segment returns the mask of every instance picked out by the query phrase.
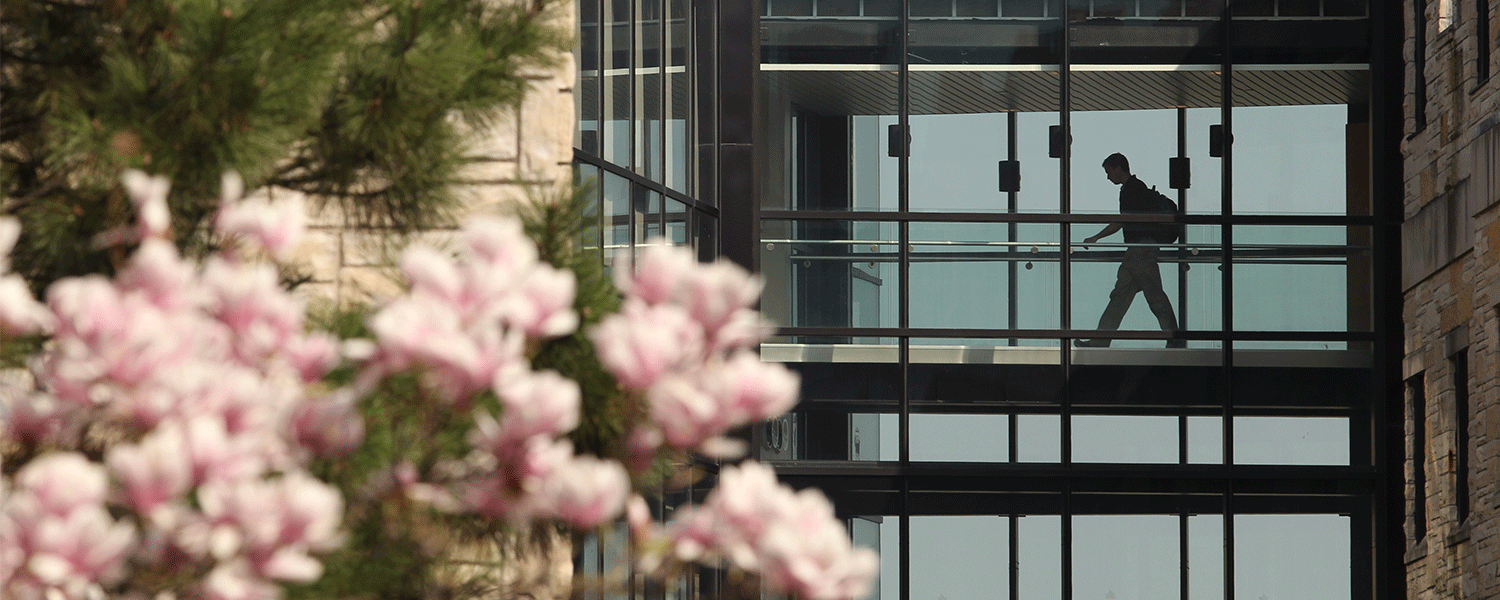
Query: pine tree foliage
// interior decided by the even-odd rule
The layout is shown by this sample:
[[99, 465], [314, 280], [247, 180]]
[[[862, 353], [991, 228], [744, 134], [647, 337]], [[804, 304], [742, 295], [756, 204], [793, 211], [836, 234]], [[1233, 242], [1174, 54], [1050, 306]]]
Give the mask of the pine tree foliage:
[[639, 399], [626, 397], [600, 363], [592, 344], [587, 338], [587, 331], [605, 316], [619, 310], [621, 296], [604, 267], [602, 250], [596, 245], [599, 239], [599, 206], [593, 200], [594, 187], [586, 184], [566, 191], [541, 192], [529, 202], [518, 205], [516, 211], [530, 238], [536, 242], [541, 260], [555, 267], [573, 272], [578, 280], [573, 309], [580, 315], [580, 326], [575, 333], [543, 343], [532, 360], [534, 368], [555, 370], [578, 382], [582, 393], [582, 422], [570, 436], [578, 451], [608, 458], [627, 459], [624, 447], [625, 424], [641, 419]]
[[170, 199], [178, 242], [186, 249], [202, 248], [201, 225], [215, 207], [220, 175], [231, 168], [242, 174], [250, 188], [272, 185], [300, 191], [338, 207], [358, 224], [413, 230], [443, 218], [458, 170], [478, 158], [463, 144], [513, 107], [527, 88], [526, 70], [547, 67], [568, 45], [568, 35], [550, 16], [555, 0], [4, 0], [0, 25], [0, 183], [4, 189], [3, 211], [21, 217], [24, 233], [13, 262], [39, 289], [61, 276], [111, 271], [110, 257], [89, 244], [95, 234], [126, 222], [131, 212], [116, 182], [121, 169], [132, 167], [167, 176], [175, 185]]

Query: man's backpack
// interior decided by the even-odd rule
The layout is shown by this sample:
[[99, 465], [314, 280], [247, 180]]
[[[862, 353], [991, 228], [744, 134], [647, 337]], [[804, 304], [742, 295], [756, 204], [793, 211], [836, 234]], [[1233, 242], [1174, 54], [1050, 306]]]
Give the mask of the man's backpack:
[[[1149, 236], [1159, 242], [1166, 244], [1175, 243], [1183, 239], [1185, 232], [1185, 226], [1181, 223], [1154, 223], [1149, 225]], [[1153, 207], [1145, 213], [1173, 216], [1178, 215], [1178, 206], [1172, 199], [1156, 190], [1153, 185], [1147, 197]]]

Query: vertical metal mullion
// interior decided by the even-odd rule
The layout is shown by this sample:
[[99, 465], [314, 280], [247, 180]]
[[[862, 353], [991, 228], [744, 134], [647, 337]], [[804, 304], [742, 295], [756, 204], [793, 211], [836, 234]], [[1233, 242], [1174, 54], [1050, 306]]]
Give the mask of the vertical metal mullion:
[[1008, 463], [1015, 464], [1019, 462], [1018, 455], [1018, 414], [1012, 411], [1008, 416]]
[[1190, 578], [1189, 574], [1190, 564], [1189, 527], [1190, 520], [1188, 512], [1179, 512], [1179, 600], [1190, 600]]
[[1186, 465], [1189, 461], [1189, 455], [1188, 448], [1189, 440], [1188, 429], [1189, 423], [1187, 414], [1178, 414], [1178, 421], [1179, 464]]
[[1061, 534], [1061, 600], [1073, 600], [1072, 566], [1073, 516], [1071, 506], [1071, 479], [1064, 479], [1062, 491], [1061, 522], [1060, 526]]
[[[639, 31], [640, 27], [639, 0], [628, 0], [628, 21], [629, 25], [627, 39], [628, 72], [627, 83], [630, 106], [627, 131], [629, 141], [626, 155], [631, 171], [640, 174], [643, 166], [639, 150], [638, 135], [640, 126], [638, 116], [642, 114], [642, 103], [639, 98], [637, 79], [640, 75], [638, 71], [640, 38]], [[632, 255], [633, 257], [634, 231], [632, 227], [631, 232]], [[632, 204], [631, 211], [635, 210]], [[633, 191], [631, 197], [633, 203]]]
[[1020, 596], [1019, 589], [1019, 561], [1018, 557], [1019, 547], [1019, 516], [1014, 512], [1009, 515], [1009, 564], [1007, 569], [1008, 577], [1009, 600], [1019, 600]]
[[[1018, 251], [1014, 243], [1018, 241], [1018, 224], [1013, 221], [1008, 224], [1008, 241], [1012, 242], [1006, 251], [1013, 256], [1007, 262], [1008, 301], [1007, 310], [1007, 327], [1014, 330], [1017, 326], [1018, 316], [1018, 295], [1016, 255]], [[1007, 112], [1007, 161], [1018, 161], [1017, 111], [1012, 110]], [[1010, 190], [1007, 194], [1007, 212], [1013, 214], [1018, 212], [1018, 192]], [[1010, 337], [1009, 346], [1018, 346], [1018, 339]]]
[[[901, 146], [898, 152], [898, 211], [902, 216], [898, 224], [898, 326], [903, 332], [899, 345], [900, 376], [902, 381], [900, 430], [901, 436], [900, 460], [903, 470], [903, 479], [910, 462], [910, 338], [904, 333], [910, 327], [910, 232], [907, 217], [910, 201], [910, 173], [909, 64], [910, 0], [903, 0], [899, 24], [898, 101], [898, 138]], [[908, 600], [908, 587], [904, 585], [902, 600]], [[910, 579], [903, 569], [903, 583]]]
[[[657, 39], [657, 59], [659, 99], [658, 120], [658, 140], [660, 147], [659, 157], [661, 173], [660, 183], [669, 189], [668, 146], [669, 145], [667, 124], [670, 113], [668, 109], [671, 99], [671, 88], [668, 71], [671, 58], [668, 24], [671, 9], [670, 4], [671, 0], [659, 0], [660, 4], [656, 15], [658, 32]], [[665, 208], [668, 198], [663, 194], [661, 203], [663, 212], [662, 225], [663, 238], [667, 237], [665, 213]]]
[[[1070, 186], [1071, 147], [1070, 140], [1070, 84], [1071, 52], [1070, 25], [1068, 21], [1065, 0], [1057, 0], [1061, 21], [1061, 55], [1059, 63], [1059, 125], [1062, 149], [1059, 168], [1060, 186], [1060, 214], [1071, 215]], [[1060, 318], [1062, 330], [1071, 330], [1071, 263], [1069, 253], [1071, 235], [1070, 224], [1066, 219], [1060, 223], [1059, 238]], [[1064, 466], [1071, 465], [1071, 384], [1071, 354], [1069, 347], [1064, 347], [1061, 356], [1064, 381], [1060, 415], [1061, 449], [1062, 462]]]
[[1221, 281], [1221, 329], [1229, 334], [1224, 337], [1223, 352], [1224, 387], [1222, 391], [1223, 470], [1226, 474], [1223, 502], [1224, 509], [1223, 520], [1224, 545], [1223, 558], [1223, 600], [1235, 600], [1235, 564], [1234, 447], [1234, 368], [1233, 271], [1232, 252], [1233, 230], [1233, 72], [1234, 58], [1231, 54], [1230, 42], [1233, 22], [1229, 0], [1224, 1], [1221, 16], [1223, 31], [1221, 38], [1222, 63], [1221, 100], [1222, 121], [1225, 134], [1222, 162], [1222, 213], [1226, 220], [1221, 236], [1221, 263], [1223, 270]]
[[1233, 62], [1228, 46], [1232, 17], [1226, 2], [1223, 18], [1225, 32], [1222, 39], [1224, 46], [1221, 88], [1222, 118], [1225, 133], [1222, 163], [1222, 213], [1227, 218], [1221, 234], [1221, 302], [1222, 328], [1226, 333], [1223, 351], [1224, 384], [1223, 411], [1223, 454], [1225, 467], [1234, 465], [1233, 448], [1234, 444], [1233, 412], [1234, 390], [1233, 384], [1234, 344], [1235, 332], [1233, 308], [1233, 185]]
[[[1188, 321], [1188, 287], [1187, 280], [1188, 264], [1186, 260], [1187, 227], [1182, 226], [1183, 236], [1178, 242], [1177, 254], [1179, 259], [1177, 266], [1178, 274], [1178, 307], [1177, 314], [1178, 322], [1177, 326], [1179, 331], [1186, 330]], [[1180, 105], [1177, 109], [1178, 125], [1178, 157], [1187, 158], [1187, 108]], [[1179, 216], [1187, 213], [1188, 188], [1178, 189], [1178, 208]]]
[[1235, 576], [1234, 564], [1235, 560], [1234, 509], [1234, 487], [1232, 479], [1227, 479], [1224, 498], [1223, 532], [1224, 536], [1223, 567], [1223, 596], [1224, 600], [1234, 600]]
[[[699, 195], [694, 192], [697, 188], [697, 120], [694, 116], [696, 100], [694, 91], [697, 87], [696, 58], [697, 48], [694, 42], [696, 26], [692, 13], [694, 3], [689, 1], [683, 4], [687, 14], [679, 15], [683, 22], [682, 35], [683, 58], [684, 100], [682, 117], [684, 121], [683, 133], [684, 137], [682, 150], [685, 154], [683, 158], [683, 192], [697, 200]], [[696, 209], [690, 206], [690, 212], [697, 216]], [[695, 228], [694, 233], [695, 240], [697, 236]]]
[[898, 568], [900, 576], [899, 595], [899, 600], [908, 600], [910, 596], [910, 525], [910, 515], [911, 511], [909, 502], [910, 492], [909, 480], [903, 474], [900, 478], [900, 510], [899, 521], [900, 525], [899, 540]]
[[[1070, 83], [1071, 59], [1071, 27], [1065, 0], [1058, 0], [1061, 29], [1061, 56], [1059, 62], [1059, 125], [1062, 149], [1060, 161], [1060, 214], [1071, 217], [1071, 131], [1070, 127], [1071, 93]], [[1073, 574], [1071, 488], [1072, 478], [1065, 478], [1062, 486], [1061, 527], [1061, 600], [1073, 600]], [[1071, 340], [1065, 339], [1060, 361], [1064, 376], [1060, 421], [1061, 454], [1062, 464], [1065, 469], [1072, 467], [1071, 430]], [[1071, 263], [1070, 258], [1071, 230], [1069, 221], [1065, 220], [1059, 225], [1060, 326], [1065, 330], [1071, 330]], [[1094, 2], [1090, 1], [1090, 14]]]

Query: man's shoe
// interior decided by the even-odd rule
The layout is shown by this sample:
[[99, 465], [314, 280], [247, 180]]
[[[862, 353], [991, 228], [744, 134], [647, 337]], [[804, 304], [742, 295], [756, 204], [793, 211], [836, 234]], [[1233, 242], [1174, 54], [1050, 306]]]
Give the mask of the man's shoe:
[[1074, 346], [1082, 348], [1101, 348], [1109, 346], [1109, 340], [1099, 339], [1094, 339], [1090, 340], [1086, 339], [1078, 339], [1074, 341]]

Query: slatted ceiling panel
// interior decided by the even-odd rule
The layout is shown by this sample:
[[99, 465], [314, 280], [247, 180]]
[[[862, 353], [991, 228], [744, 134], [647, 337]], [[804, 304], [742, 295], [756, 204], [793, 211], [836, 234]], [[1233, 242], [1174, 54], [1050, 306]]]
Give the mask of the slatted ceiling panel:
[[1218, 106], [1220, 100], [1219, 77], [1211, 72], [1199, 71], [1172, 72], [1167, 71], [1125, 72], [1075, 71], [1071, 80], [1073, 109], [1081, 111], [1128, 110], [1154, 109], [1181, 106], [1193, 108]]
[[770, 71], [763, 74], [770, 98], [785, 97], [788, 102], [805, 110], [822, 114], [871, 115], [894, 115], [898, 109], [898, 74], [894, 72], [874, 71]]
[[989, 113], [1007, 111], [1038, 112], [1054, 109], [1058, 104], [1058, 75], [1054, 72], [1032, 71], [918, 71], [911, 74], [912, 97], [911, 106], [913, 114]]
[[1271, 106], [1305, 104], [1326, 104], [1350, 102], [1364, 102], [1368, 100], [1369, 77], [1367, 71], [1251, 71], [1234, 71], [1235, 90], [1233, 95], [1236, 106]]
[[[913, 114], [971, 114], [1009, 111], [1044, 112], [1057, 110], [1059, 73], [1046, 71], [915, 71], [911, 73], [911, 109]], [[1073, 110], [1087, 111], [1157, 109], [1179, 106], [1216, 107], [1220, 102], [1220, 75], [1211, 71], [1109, 71], [1075, 70], [1071, 76]], [[805, 109], [823, 114], [894, 115], [897, 109], [897, 73], [887, 71], [765, 71], [765, 81], [773, 98], [784, 95], [789, 101]], [[1234, 72], [1236, 106], [1269, 106], [1335, 104], [1366, 101], [1368, 85], [1368, 71], [1316, 70], [1243, 70]]]

